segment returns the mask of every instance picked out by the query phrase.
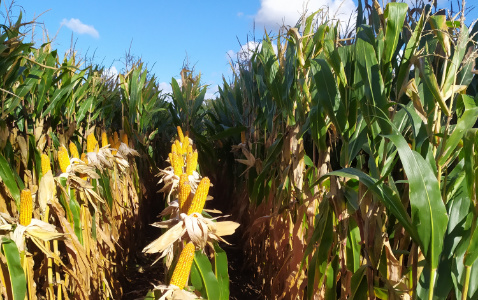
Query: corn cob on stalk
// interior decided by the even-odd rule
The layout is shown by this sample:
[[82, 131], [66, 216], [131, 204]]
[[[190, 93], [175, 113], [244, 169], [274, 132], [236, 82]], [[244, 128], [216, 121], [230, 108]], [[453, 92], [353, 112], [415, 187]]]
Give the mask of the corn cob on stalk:
[[60, 167], [61, 170], [64, 174], [66, 171], [68, 166], [70, 165], [70, 161], [67, 150], [64, 146], [60, 146], [60, 148], [58, 152], [58, 160]]
[[189, 144], [189, 138], [186, 136], [183, 141], [182, 144], [182, 153], [185, 154], [187, 153]]
[[179, 139], [180, 142], [182, 143], [184, 139], [184, 136], [182, 130], [180, 126], [177, 126], [178, 135]]
[[178, 197], [179, 207], [181, 212], [185, 212], [187, 207], [188, 206], [185, 206], [187, 200], [190, 195], [191, 190], [191, 186], [187, 183], [188, 176], [184, 173], [180, 176], [179, 187], [179, 192]]
[[26, 226], [30, 224], [32, 217], [33, 207], [33, 203], [31, 191], [28, 189], [23, 189], [21, 193], [20, 212], [19, 223], [24, 226]]
[[[81, 160], [86, 164], [88, 164], [88, 158], [87, 158], [85, 153], [82, 153], [81, 156]], [[88, 176], [85, 174], [80, 174], [80, 178], [84, 180], [87, 180]]]
[[51, 170], [51, 166], [49, 157], [45, 154], [42, 154], [41, 157], [41, 163], [42, 171], [42, 175], [44, 175], [49, 171]]
[[187, 157], [186, 171], [187, 175], [192, 175], [194, 170], [196, 170], [197, 165], [198, 153], [197, 151], [193, 152], [188, 152]]
[[182, 155], [176, 153], [172, 153], [172, 157], [173, 159], [172, 164], [174, 172], [175, 175], [180, 176], [183, 172], [183, 167], [184, 163], [183, 160]]
[[101, 137], [102, 143], [102, 147], [104, 147], [109, 144], [111, 144], [108, 140], [107, 134], [105, 133], [107, 132], [103, 130], [102, 133]]
[[87, 136], [87, 152], [96, 152], [96, 150], [98, 143], [94, 135], [92, 133]]
[[70, 140], [69, 147], [71, 157], [79, 159], [79, 153], [77, 148], [75, 144], [71, 141]]
[[195, 247], [193, 243], [189, 242], [182, 250], [171, 279], [170, 284], [178, 287], [182, 290], [186, 286], [194, 257]]
[[245, 131], [241, 131], [241, 143], [244, 144], [245, 144], [246, 140], [245, 133]]
[[122, 142], [123, 143], [127, 145], [129, 145], [128, 142], [128, 137], [126, 133], [125, 132], [122, 136], [121, 140]]
[[182, 147], [179, 141], [177, 140], [175, 140], [176, 147], [177, 153], [182, 155], [183, 154], [184, 154], [182, 150]]
[[201, 213], [205, 204], [206, 199], [208, 194], [210, 185], [210, 181], [208, 177], [203, 177], [199, 184], [195, 194], [194, 195], [191, 205], [188, 209], [187, 214], [189, 215], [193, 213]]

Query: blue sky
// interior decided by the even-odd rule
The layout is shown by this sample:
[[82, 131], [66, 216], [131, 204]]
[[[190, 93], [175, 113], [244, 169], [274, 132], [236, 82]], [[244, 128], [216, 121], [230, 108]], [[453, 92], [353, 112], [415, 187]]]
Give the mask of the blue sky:
[[[166, 92], [170, 90], [171, 77], [179, 78], [179, 73], [186, 57], [197, 72], [201, 72], [203, 84], [210, 84], [209, 95], [217, 91], [217, 84], [221, 84], [223, 75], [228, 79], [231, 75], [228, 55], [234, 56], [241, 50], [238, 39], [244, 46], [253, 33], [253, 25], [255, 21], [255, 35], [259, 39], [263, 36], [264, 28], [271, 30], [277, 29], [282, 22], [291, 25], [295, 24], [304, 6], [303, 0], [288, 0], [196, 1], [192, 0], [182, 1], [137, 1], [85, 0], [81, 1], [23, 0], [15, 3], [24, 8], [25, 20], [30, 20], [44, 12], [36, 21], [41, 22], [52, 39], [54, 36], [53, 46], [62, 56], [70, 47], [72, 39], [80, 56], [95, 54], [95, 61], [120, 72], [124, 67], [123, 59], [127, 50], [131, 47], [131, 53], [142, 58], [148, 64]], [[308, 4], [309, 11], [313, 11], [327, 4], [331, 7], [331, 11], [339, 11], [338, 18], [345, 19], [356, 7], [356, 0], [310, 0]], [[42, 31], [39, 27], [35, 31], [35, 41], [42, 41]], [[2, 12], [10, 1], [4, 0], [2, 4]], [[472, 17], [477, 18], [476, 8]], [[448, 1], [440, 0], [444, 5]]]

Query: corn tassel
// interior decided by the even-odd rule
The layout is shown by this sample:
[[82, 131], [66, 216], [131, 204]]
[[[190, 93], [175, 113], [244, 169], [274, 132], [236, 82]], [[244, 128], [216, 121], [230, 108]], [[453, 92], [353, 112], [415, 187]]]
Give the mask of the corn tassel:
[[71, 157], [79, 159], [79, 153], [77, 148], [75, 144], [71, 141], [70, 140], [69, 147]]
[[66, 171], [68, 166], [70, 165], [70, 161], [67, 150], [64, 146], [60, 146], [60, 148], [58, 152], [58, 160], [60, 167], [61, 170], [64, 174]]
[[188, 281], [189, 276], [195, 252], [195, 247], [193, 243], [189, 242], [182, 250], [171, 279], [170, 284], [178, 287], [183, 290]]
[[51, 166], [49, 157], [45, 154], [42, 154], [41, 157], [41, 161], [42, 175], [45, 175], [47, 172], [51, 170]]
[[182, 130], [180, 126], [177, 126], [178, 135], [179, 139], [180, 142], [182, 143], [184, 139], [184, 136]]
[[205, 203], [209, 190], [210, 185], [210, 181], [208, 177], [203, 177], [198, 186], [195, 194], [194, 195], [191, 205], [188, 210], [187, 214], [190, 215], [193, 213], [201, 213], [204, 207]]
[[21, 193], [20, 212], [19, 223], [24, 226], [26, 226], [30, 224], [32, 217], [33, 207], [33, 203], [31, 191], [28, 189], [23, 189]]
[[110, 144], [108, 140], [108, 138], [106, 132], [107, 131], [102, 131], [101, 139], [102, 141], [102, 147], [104, 147], [108, 145], [109, 144]]
[[92, 133], [87, 136], [87, 152], [96, 152], [96, 151], [98, 144], [98, 143], [94, 135]]

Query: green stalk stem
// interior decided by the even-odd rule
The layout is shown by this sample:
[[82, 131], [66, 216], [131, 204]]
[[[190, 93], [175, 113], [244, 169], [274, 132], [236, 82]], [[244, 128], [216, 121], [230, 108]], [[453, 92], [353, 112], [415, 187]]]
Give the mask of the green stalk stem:
[[431, 268], [430, 277], [429, 292], [428, 296], [428, 300], [433, 300], [434, 289], [434, 285], [436, 272], [436, 268]]
[[466, 300], [467, 299], [467, 295], [469, 287], [469, 283], [471, 271], [471, 266], [466, 266], [465, 280], [462, 291], [462, 300]]

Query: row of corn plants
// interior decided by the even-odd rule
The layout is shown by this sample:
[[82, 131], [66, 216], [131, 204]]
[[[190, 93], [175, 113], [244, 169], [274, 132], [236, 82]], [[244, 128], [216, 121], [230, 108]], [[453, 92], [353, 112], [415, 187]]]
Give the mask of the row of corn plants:
[[[475, 125], [478, 117], [476, 88], [477, 24], [470, 31], [465, 22], [464, 9], [457, 15], [433, 14], [430, 5], [411, 9], [404, 3], [389, 3], [383, 8], [377, 3], [359, 2], [355, 31], [351, 38], [341, 39], [339, 27], [332, 22], [321, 19], [321, 10], [299, 21], [296, 27], [285, 28], [273, 39], [266, 35], [249, 60], [241, 62], [232, 84], [224, 82], [219, 99], [210, 102], [204, 124], [209, 134], [235, 153], [223, 156], [236, 162], [235, 181], [236, 209], [247, 229], [244, 233], [245, 249], [266, 297], [272, 299], [399, 299], [474, 299], [478, 296], [477, 275], [476, 223], [477, 141]], [[247, 194], [236, 193], [243, 189], [247, 190]]]
[[208, 196], [211, 183], [209, 178], [201, 176], [198, 164], [198, 152], [188, 132], [184, 135], [181, 126], [177, 126], [178, 137], [172, 142], [171, 151], [168, 156], [168, 161], [170, 165], [159, 173], [160, 181], [163, 185], [161, 192], [166, 194], [167, 206], [159, 215], [165, 219], [151, 225], [166, 229], [161, 236], [145, 247], [143, 252], [150, 254], [162, 253], [156, 261], [164, 257], [167, 274], [166, 282], [169, 281], [169, 285], [155, 286], [154, 290], [157, 298], [162, 299], [170, 298], [175, 299], [195, 299], [199, 296], [206, 299], [229, 299], [229, 281], [227, 257], [225, 251], [219, 246], [218, 242], [226, 242], [221, 236], [232, 235], [239, 224], [232, 221], [217, 221], [221, 216], [212, 217], [210, 213], [214, 215], [222, 213], [217, 210], [204, 208], [207, 200], [211, 200], [212, 196]]
[[[154, 78], [146, 78], [147, 71], [139, 63], [119, 78], [108, 78], [101, 67], [85, 66], [73, 53], [63, 59], [46, 43], [37, 48], [23, 42], [23, 27], [29, 23], [22, 23], [21, 14], [17, 22], [2, 26], [0, 30], [0, 87], [1, 107], [0, 130], [0, 296], [9, 299], [116, 299], [122, 297], [124, 277], [136, 252], [134, 245], [138, 243], [142, 201], [145, 188], [142, 177], [157, 160], [152, 150], [158, 141], [151, 127], [160, 124], [161, 114], [166, 106]], [[138, 159], [139, 151], [145, 159]]]

